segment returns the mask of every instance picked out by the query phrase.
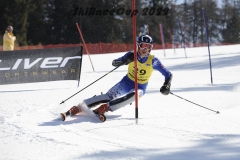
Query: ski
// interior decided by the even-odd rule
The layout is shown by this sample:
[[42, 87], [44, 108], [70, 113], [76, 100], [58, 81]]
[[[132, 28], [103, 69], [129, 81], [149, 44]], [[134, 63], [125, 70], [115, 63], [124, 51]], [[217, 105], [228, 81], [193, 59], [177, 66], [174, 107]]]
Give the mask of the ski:
[[[106, 121], [106, 117], [105, 115], [96, 113], [92, 110], [83, 102], [84, 103], [80, 104], [82, 111], [83, 112], [90, 116], [91, 117], [92, 117], [96, 118], [102, 122], [105, 122]], [[64, 113], [60, 113], [60, 117], [62, 121], [65, 121], [68, 116], [69, 116], [71, 115], [67, 112], [62, 112]]]
[[103, 122], [107, 121], [106, 120], [106, 116], [103, 114], [99, 114], [93, 111], [94, 115], [95, 113], [97, 117]]
[[[105, 115], [96, 113], [93, 111], [94, 114], [103, 122], [107, 121], [106, 120], [106, 116]], [[60, 117], [62, 121], [65, 121], [67, 116], [66, 113], [60, 113]]]
[[60, 113], [60, 116], [63, 122], [64, 120], [65, 122], [66, 116], [67, 118], [66, 114], [67, 113]]

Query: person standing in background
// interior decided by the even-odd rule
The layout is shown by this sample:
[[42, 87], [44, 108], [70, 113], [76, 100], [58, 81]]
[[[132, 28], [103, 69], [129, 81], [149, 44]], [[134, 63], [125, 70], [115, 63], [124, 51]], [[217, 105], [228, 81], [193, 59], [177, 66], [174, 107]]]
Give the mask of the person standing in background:
[[12, 26], [8, 26], [3, 37], [3, 51], [10, 51], [14, 50], [14, 42], [16, 39], [17, 38], [13, 35], [12, 31], [13, 33], [13, 28]]

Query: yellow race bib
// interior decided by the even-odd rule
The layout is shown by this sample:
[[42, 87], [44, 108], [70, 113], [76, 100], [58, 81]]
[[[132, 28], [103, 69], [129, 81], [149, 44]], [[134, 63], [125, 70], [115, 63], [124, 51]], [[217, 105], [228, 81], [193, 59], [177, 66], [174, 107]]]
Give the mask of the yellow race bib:
[[[149, 55], [149, 56], [146, 62], [145, 63], [141, 63], [137, 61], [138, 71], [137, 75], [138, 77], [138, 83], [140, 84], [144, 84], [148, 82], [150, 77], [151, 77], [152, 71], [153, 73], [152, 60], [154, 56], [153, 55]], [[128, 76], [131, 80], [135, 81], [134, 74], [135, 76], [134, 71], [134, 62], [130, 62], [132, 63], [129, 63], [128, 68]]]

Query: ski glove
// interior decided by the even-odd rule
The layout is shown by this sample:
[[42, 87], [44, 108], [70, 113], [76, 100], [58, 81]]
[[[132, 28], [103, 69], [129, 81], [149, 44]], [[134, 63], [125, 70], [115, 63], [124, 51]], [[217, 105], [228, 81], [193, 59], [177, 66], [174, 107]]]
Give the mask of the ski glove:
[[160, 92], [164, 95], [168, 95], [170, 92], [171, 83], [172, 79], [172, 74], [171, 74], [169, 79], [166, 80], [163, 85], [160, 89]]
[[120, 66], [124, 64], [124, 61], [116, 59], [117, 60], [114, 60], [112, 61], [112, 65], [116, 67]]
[[128, 54], [124, 61], [124, 64], [127, 65], [132, 62], [134, 61], [134, 53], [132, 52]]
[[116, 67], [119, 66], [123, 65], [127, 65], [132, 62], [134, 61], [134, 55], [132, 51], [131, 53], [127, 55], [127, 57], [123, 60], [118, 60], [120, 59], [113, 60], [112, 65]]

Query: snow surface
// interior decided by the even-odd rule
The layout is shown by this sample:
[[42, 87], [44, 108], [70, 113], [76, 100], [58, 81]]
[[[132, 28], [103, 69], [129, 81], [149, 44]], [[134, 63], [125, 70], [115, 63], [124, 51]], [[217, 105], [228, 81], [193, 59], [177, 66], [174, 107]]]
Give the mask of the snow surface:
[[[129, 105], [114, 112], [106, 113], [107, 121], [102, 123], [95, 119], [84, 114], [70, 117], [63, 123], [59, 118], [59, 113], [67, 110], [74, 105], [78, 104], [84, 99], [105, 92], [125, 75], [127, 70], [126, 66], [121, 67], [82, 91], [72, 98], [60, 105], [61, 102], [104, 75], [113, 69], [111, 61], [125, 53], [90, 55], [96, 72], [93, 71], [88, 55], [83, 55], [83, 60], [80, 87], [76, 81], [63, 81], [27, 84], [0, 85], [0, 160], [41, 160], [45, 159], [54, 160], [78, 159], [91, 160], [107, 159], [156, 160], [240, 160], [240, 155], [240, 58], [239, 45], [230, 46], [210, 46], [212, 65], [213, 85], [211, 81], [208, 51], [208, 47], [196, 48], [186, 48], [187, 59], [182, 48], [176, 49], [176, 55], [173, 49], [166, 50], [166, 58], [161, 49], [152, 51], [173, 74], [171, 92], [187, 100], [182, 99], [170, 94], [166, 96], [160, 94], [159, 89], [165, 80], [159, 72], [154, 71], [149, 83], [146, 95], [139, 100], [139, 119], [136, 125], [135, 112], [135, 104]], [[186, 101], [188, 100], [210, 109], [209, 110]], [[219, 110], [220, 114], [214, 112]]]

